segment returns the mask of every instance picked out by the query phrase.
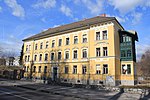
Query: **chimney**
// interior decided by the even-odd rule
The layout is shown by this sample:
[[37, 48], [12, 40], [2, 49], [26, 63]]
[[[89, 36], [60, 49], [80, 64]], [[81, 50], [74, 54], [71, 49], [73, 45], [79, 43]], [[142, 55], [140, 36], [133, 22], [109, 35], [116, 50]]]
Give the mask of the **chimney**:
[[105, 12], [104, 14], [101, 14], [100, 17], [106, 17], [106, 16]]

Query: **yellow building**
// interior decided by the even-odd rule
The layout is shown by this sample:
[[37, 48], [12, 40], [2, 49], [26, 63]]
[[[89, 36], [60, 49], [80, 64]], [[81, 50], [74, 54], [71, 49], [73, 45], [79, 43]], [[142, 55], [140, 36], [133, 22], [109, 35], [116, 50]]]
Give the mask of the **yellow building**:
[[48, 79], [54, 81], [58, 81], [76, 84], [88, 84], [95, 85], [99, 84], [110, 85], [134, 85], [136, 81], [136, 76], [135, 78], [136, 70], [135, 63], [136, 59], [135, 46], [135, 40], [138, 41], [137, 33], [134, 31], [126, 31], [116, 19], [115, 17], [98, 16], [93, 18], [83, 20], [69, 24], [53, 28], [49, 28], [49, 29], [36, 35], [30, 37], [23, 40], [24, 42], [24, 54], [23, 58], [24, 60], [25, 72], [24, 76], [27, 78], [35, 78], [38, 80]]

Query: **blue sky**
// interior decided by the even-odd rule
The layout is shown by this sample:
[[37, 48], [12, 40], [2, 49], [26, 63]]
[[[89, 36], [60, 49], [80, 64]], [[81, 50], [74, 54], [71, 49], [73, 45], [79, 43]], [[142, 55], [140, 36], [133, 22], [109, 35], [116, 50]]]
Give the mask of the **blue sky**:
[[113, 16], [117, 18], [118, 20], [126, 30], [136, 30], [138, 33], [139, 38], [139, 42], [137, 44], [136, 42], [137, 52], [138, 58], [148, 47], [149, 49], [150, 41], [150, 0], [0, 0], [0, 46], [9, 51], [9, 50], [14, 51], [18, 53], [20, 52], [22, 43], [22, 39], [31, 36], [49, 28], [81, 20], [85, 18], [88, 18], [100, 15], [101, 14], [106, 13], [108, 17], [109, 16]]

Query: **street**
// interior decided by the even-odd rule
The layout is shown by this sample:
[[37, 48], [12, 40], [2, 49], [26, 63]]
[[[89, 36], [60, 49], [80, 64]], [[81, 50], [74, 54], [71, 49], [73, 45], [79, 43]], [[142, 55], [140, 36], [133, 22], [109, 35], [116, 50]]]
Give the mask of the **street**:
[[69, 87], [54, 85], [38, 84], [33, 82], [21, 81], [16, 81], [4, 80], [0, 80], [0, 100], [43, 100], [41, 99], [48, 100], [128, 100], [140, 100], [138, 99], [145, 100], [149, 100], [149, 96], [143, 98], [141, 95], [142, 94], [136, 94], [126, 93], [114, 92], [103, 90], [104, 89], [98, 90], [94, 90], [79, 88]]
[[49, 94], [36, 91], [28, 90], [29, 89], [24, 89], [17, 87], [0, 87], [0, 100], [43, 100], [41, 99], [48, 100], [81, 100], [78, 98], [69, 97], [53, 94]]

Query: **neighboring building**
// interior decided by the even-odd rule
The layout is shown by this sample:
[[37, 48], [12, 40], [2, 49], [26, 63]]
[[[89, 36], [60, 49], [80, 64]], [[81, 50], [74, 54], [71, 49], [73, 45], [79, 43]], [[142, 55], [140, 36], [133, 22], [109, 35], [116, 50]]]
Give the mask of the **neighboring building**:
[[19, 57], [10, 57], [6, 58], [6, 65], [9, 66], [19, 66]]
[[137, 33], [134, 31], [126, 31], [116, 19], [115, 17], [97, 16], [97, 17], [86, 19], [73, 23], [65, 25], [60, 26], [55, 28], [51, 28], [46, 31], [30, 37], [23, 40], [24, 42], [24, 56], [23, 56], [25, 68], [25, 77], [29, 77], [31, 76], [38, 79], [49, 78], [53, 80], [59, 79], [63, 82], [73, 83], [80, 84], [90, 84], [97, 85], [95, 84], [116, 85], [134, 85], [136, 81], [136, 68], [135, 64], [136, 60], [135, 45], [135, 40], [138, 41]]
[[6, 60], [4, 58], [0, 58], [0, 66], [5, 66], [6, 64]]

